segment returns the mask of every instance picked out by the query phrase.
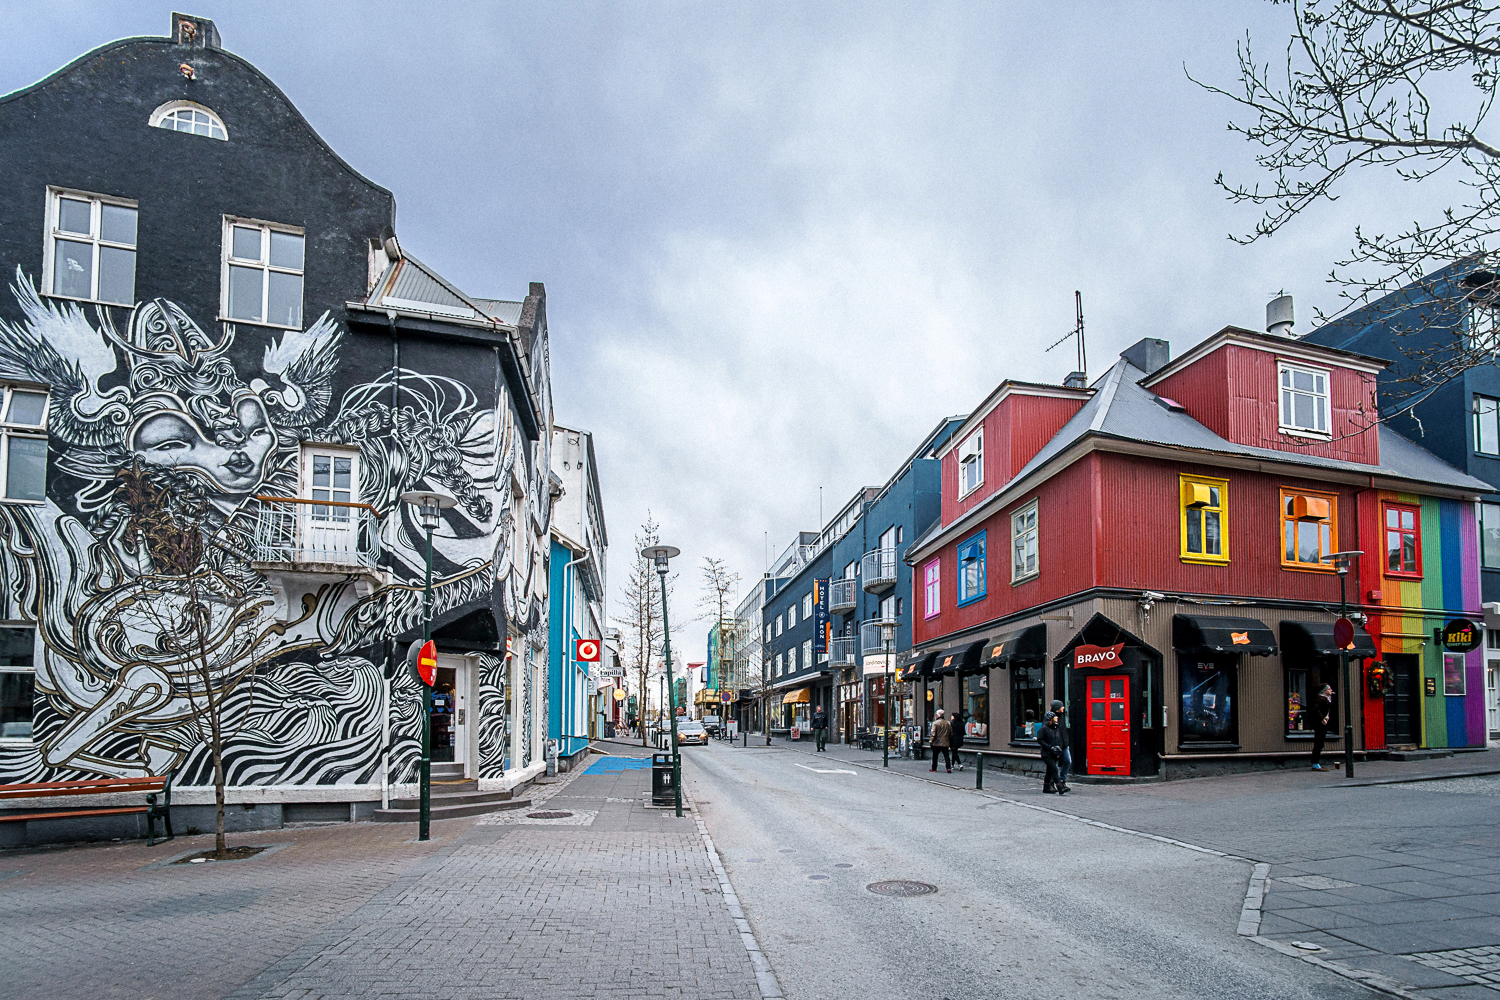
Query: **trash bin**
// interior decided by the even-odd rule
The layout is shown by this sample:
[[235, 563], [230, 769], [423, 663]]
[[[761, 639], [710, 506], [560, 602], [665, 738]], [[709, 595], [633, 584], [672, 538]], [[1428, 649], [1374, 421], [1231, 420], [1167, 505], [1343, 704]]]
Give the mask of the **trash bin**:
[[675, 798], [673, 780], [673, 759], [671, 754], [653, 754], [652, 771], [652, 804], [659, 806], [675, 806]]

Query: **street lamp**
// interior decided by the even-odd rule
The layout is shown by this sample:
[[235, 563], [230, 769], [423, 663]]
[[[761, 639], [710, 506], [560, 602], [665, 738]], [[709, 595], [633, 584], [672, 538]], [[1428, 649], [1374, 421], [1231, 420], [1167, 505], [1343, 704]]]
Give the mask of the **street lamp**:
[[880, 622], [880, 631], [885, 651], [885, 683], [884, 687], [885, 701], [885, 731], [883, 735], [884, 753], [883, 766], [888, 769], [891, 725], [891, 652], [896, 630], [896, 622], [891, 619], [885, 619]]
[[642, 549], [641, 558], [653, 560], [660, 582], [662, 597], [664, 656], [666, 667], [667, 698], [671, 731], [671, 747], [673, 758], [673, 785], [676, 816], [680, 818], [682, 814], [680, 754], [675, 709], [675, 693], [670, 652], [670, 636], [668, 619], [666, 578], [670, 559], [681, 554], [677, 547], [657, 544]]
[[[1347, 778], [1354, 778], [1354, 764], [1352, 710], [1352, 694], [1350, 682], [1348, 649], [1342, 643], [1339, 650], [1342, 682], [1344, 689], [1345, 715], [1344, 740], [1344, 756], [1345, 774]], [[1335, 565], [1340, 584], [1340, 617], [1347, 620], [1346, 580], [1351, 562], [1364, 554], [1362, 550], [1348, 550], [1323, 556], [1323, 561], [1332, 561]]]
[[[423, 642], [431, 641], [433, 610], [432, 570], [433, 556], [433, 533], [441, 521], [441, 510], [455, 506], [457, 501], [451, 496], [431, 491], [409, 491], [401, 495], [401, 500], [417, 508], [418, 518], [426, 533], [426, 551]], [[422, 754], [420, 763], [419, 820], [419, 841], [430, 840], [431, 735], [430, 731], [431, 687], [424, 682], [422, 686], [423, 693], [422, 728]]]

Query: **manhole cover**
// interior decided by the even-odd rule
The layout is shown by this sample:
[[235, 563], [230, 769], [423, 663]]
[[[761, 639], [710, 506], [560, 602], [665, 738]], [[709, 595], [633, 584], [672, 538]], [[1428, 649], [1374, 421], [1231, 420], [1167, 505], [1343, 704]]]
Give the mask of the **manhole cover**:
[[849, 863], [838, 863], [833, 866], [839, 868], [846, 869], [854, 867]]
[[561, 819], [573, 817], [572, 811], [552, 810], [544, 810], [526, 813], [526, 817], [532, 819]]
[[807, 876], [809, 880], [827, 880], [829, 876], [825, 874], [815, 874]]
[[869, 884], [866, 888], [874, 894], [898, 897], [911, 897], [934, 893], [938, 891], [936, 886], [924, 882], [900, 879], [883, 881]]

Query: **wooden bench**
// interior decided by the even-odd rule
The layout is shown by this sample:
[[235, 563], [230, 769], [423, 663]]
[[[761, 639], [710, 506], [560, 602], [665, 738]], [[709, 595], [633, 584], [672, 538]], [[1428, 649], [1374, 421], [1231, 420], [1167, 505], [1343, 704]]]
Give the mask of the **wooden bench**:
[[[145, 805], [66, 810], [0, 815], [0, 823], [144, 813], [148, 824], [148, 846], [154, 846], [156, 821], [163, 820], [167, 840], [174, 839], [170, 817], [171, 775], [130, 778], [105, 778], [58, 782], [19, 784], [0, 784], [0, 807], [6, 800], [138, 792], [146, 794]], [[158, 795], [163, 798], [158, 805]]]

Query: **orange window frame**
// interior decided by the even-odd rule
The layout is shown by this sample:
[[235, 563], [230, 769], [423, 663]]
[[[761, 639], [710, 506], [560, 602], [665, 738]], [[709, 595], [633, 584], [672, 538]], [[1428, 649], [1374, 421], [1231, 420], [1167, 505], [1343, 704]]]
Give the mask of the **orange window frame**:
[[[1278, 551], [1283, 569], [1302, 572], [1335, 573], [1337, 568], [1331, 563], [1302, 561], [1287, 558], [1287, 530], [1289, 524], [1300, 525], [1294, 532], [1294, 541], [1300, 542], [1301, 524], [1319, 524], [1320, 557], [1339, 551], [1338, 532], [1338, 494], [1319, 491], [1282, 487], [1279, 491], [1279, 524]], [[1327, 500], [1329, 510], [1327, 518], [1314, 519], [1298, 518], [1288, 512], [1289, 502], [1298, 497], [1304, 497]]]
[[[1422, 579], [1423, 573], [1421, 531], [1421, 509], [1419, 505], [1384, 500], [1381, 505], [1381, 536], [1383, 544], [1382, 568], [1384, 576], [1400, 579]], [[1413, 537], [1414, 568], [1393, 570], [1389, 568], [1390, 548], [1390, 537], [1393, 533], [1398, 535], [1398, 546], [1403, 537], [1409, 535]], [[1411, 514], [1411, 527], [1405, 527], [1401, 522], [1401, 514]], [[1389, 525], [1392, 513], [1396, 515], [1397, 524], [1394, 528]]]

